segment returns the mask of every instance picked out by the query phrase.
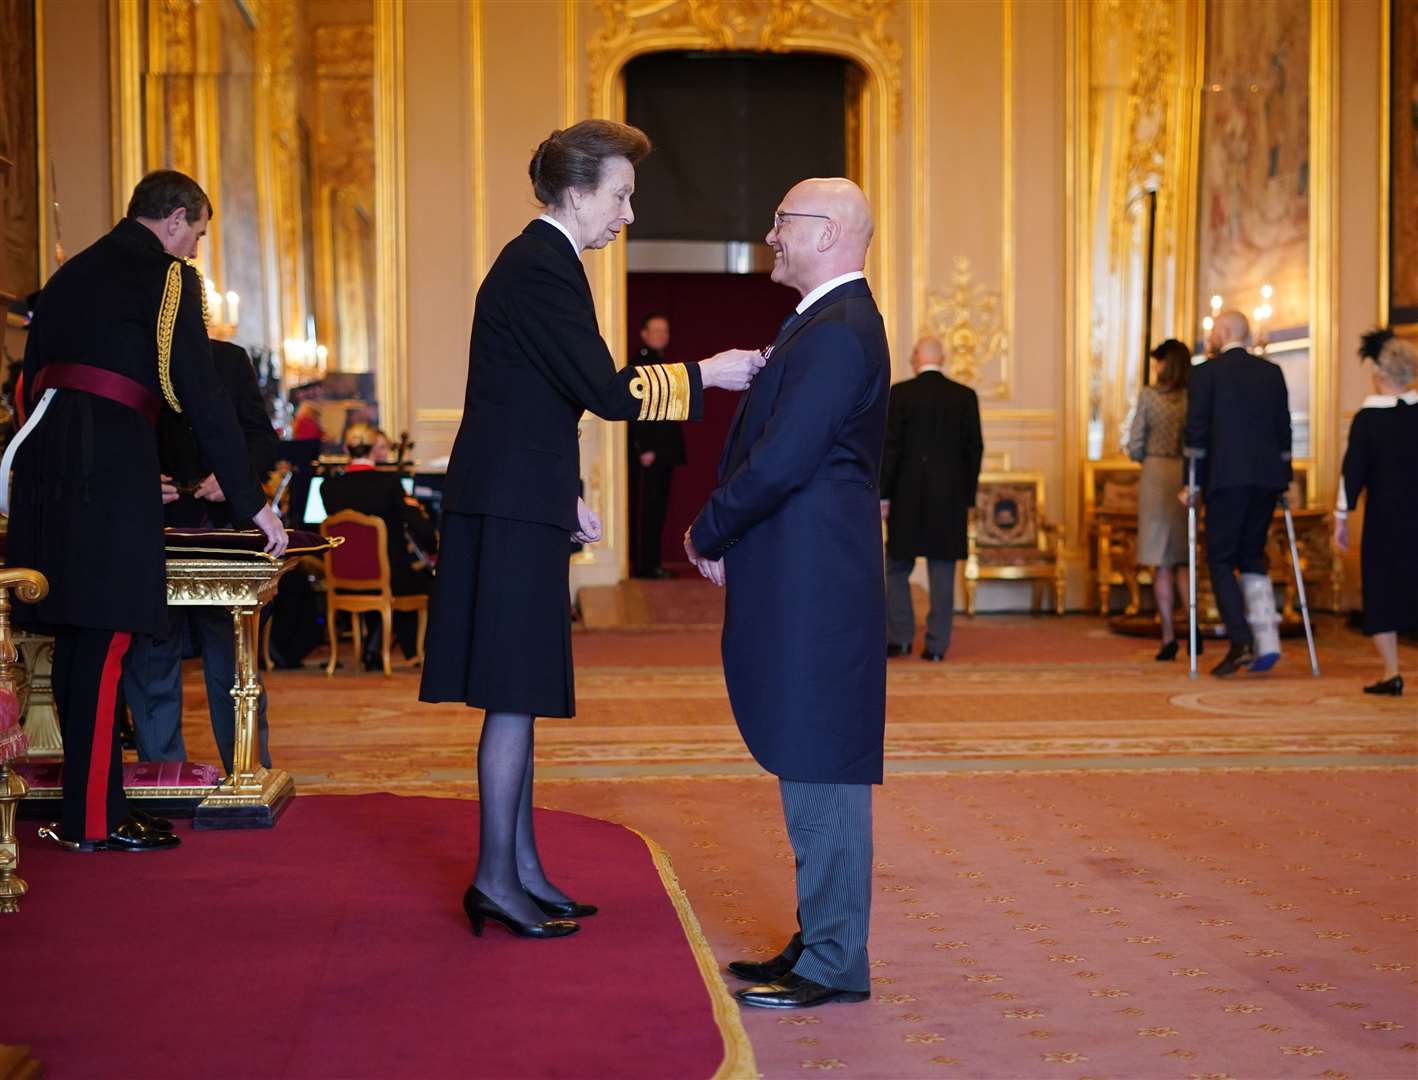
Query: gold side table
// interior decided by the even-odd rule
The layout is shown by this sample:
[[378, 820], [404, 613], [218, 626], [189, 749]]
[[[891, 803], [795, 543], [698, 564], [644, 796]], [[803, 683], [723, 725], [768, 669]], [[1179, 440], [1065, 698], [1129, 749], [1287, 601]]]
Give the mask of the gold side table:
[[293, 781], [286, 771], [262, 767], [257, 748], [257, 714], [262, 688], [257, 676], [259, 612], [275, 594], [280, 578], [300, 561], [292, 557], [279, 562], [260, 557], [237, 559], [204, 557], [167, 559], [167, 603], [172, 606], [223, 606], [231, 612], [235, 642], [236, 678], [231, 693], [235, 701], [235, 733], [232, 772], [198, 805], [193, 824], [195, 829], [272, 828], [295, 793]]

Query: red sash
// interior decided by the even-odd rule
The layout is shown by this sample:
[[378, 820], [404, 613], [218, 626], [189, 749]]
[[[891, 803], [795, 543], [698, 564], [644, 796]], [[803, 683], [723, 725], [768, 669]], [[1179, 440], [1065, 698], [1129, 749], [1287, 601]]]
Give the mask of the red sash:
[[36, 398], [48, 389], [57, 388], [80, 390], [127, 406], [145, 417], [150, 424], [155, 424], [163, 406], [162, 399], [141, 384], [117, 372], [82, 363], [61, 362], [48, 364], [40, 370], [32, 393]]

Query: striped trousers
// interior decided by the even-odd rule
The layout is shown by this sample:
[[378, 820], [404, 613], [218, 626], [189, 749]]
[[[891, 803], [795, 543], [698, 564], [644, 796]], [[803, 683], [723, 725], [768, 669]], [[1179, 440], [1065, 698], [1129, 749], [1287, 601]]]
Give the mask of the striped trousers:
[[804, 950], [792, 969], [800, 976], [826, 986], [853, 991], [870, 990], [867, 944], [870, 914], [872, 866], [872, 785], [801, 782], [779, 779], [789, 840], [795, 853], [798, 914]]
[[52, 672], [53, 691], [60, 722], [64, 753], [61, 835], [70, 841], [103, 840], [129, 813], [122, 783], [122, 755], [116, 721], [116, 703], [124, 656], [132, 639], [130, 633], [79, 627], [56, 628]]

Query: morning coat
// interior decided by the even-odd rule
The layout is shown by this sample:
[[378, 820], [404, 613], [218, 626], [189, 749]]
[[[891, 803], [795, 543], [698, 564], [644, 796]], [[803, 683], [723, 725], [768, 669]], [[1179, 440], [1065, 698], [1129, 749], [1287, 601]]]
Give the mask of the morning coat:
[[878, 490], [891, 366], [882, 320], [867, 284], [859, 279], [838, 286], [784, 326], [765, 365], [742, 400], [721, 461], [719, 485], [692, 526], [692, 541], [702, 557], [725, 560], [727, 593], [722, 647], [726, 681], [736, 721], [754, 758], [768, 771], [788, 780], [862, 784], [882, 781], [885, 710], [885, 613]]
[[983, 449], [980, 415], [976, 391], [936, 371], [922, 371], [917, 377], [891, 386], [881, 478], [881, 497], [890, 501], [887, 550], [892, 559], [907, 560], [922, 556], [930, 559], [959, 560], [968, 556], [967, 528], [969, 511], [974, 505]]

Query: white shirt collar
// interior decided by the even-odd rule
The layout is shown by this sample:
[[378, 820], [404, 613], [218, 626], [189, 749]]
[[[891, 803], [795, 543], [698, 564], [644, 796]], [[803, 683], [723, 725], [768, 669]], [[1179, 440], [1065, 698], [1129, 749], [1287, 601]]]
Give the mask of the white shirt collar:
[[1222, 346], [1221, 352], [1224, 353], [1236, 349], [1240, 349], [1250, 351], [1244, 341], [1233, 341]]
[[922, 365], [916, 372], [917, 375], [923, 374], [927, 372], [934, 372], [944, 374], [943, 366], [939, 365]]
[[540, 220], [546, 222], [560, 231], [567, 239], [572, 246], [578, 258], [580, 257], [580, 248], [572, 235], [565, 225], [555, 218], [545, 213], [538, 216]]
[[797, 313], [802, 314], [824, 295], [841, 285], [853, 280], [864, 279], [864, 271], [853, 271], [836, 277], [821, 284], [805, 295], [796, 308]]
[[1367, 395], [1360, 408], [1394, 408], [1400, 400], [1409, 405], [1418, 405], [1418, 390], [1410, 390], [1398, 395]]

